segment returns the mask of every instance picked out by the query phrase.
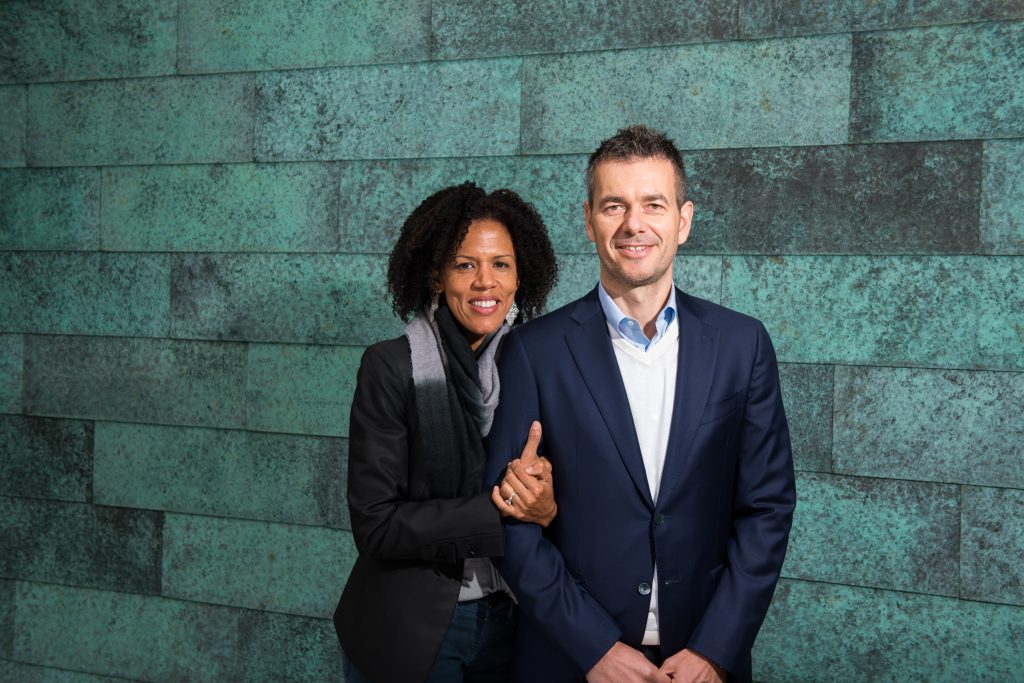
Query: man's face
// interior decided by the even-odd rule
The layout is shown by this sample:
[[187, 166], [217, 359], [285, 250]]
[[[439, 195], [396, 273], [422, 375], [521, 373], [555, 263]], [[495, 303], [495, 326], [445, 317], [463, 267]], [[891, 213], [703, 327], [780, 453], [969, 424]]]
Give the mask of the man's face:
[[593, 206], [586, 202], [584, 206], [588, 239], [595, 243], [601, 266], [602, 283], [612, 296], [622, 295], [631, 289], [657, 284], [672, 277], [672, 265], [677, 249], [688, 237], [693, 211], [691, 201], [678, 208], [675, 190], [675, 171], [670, 161], [659, 158], [638, 158], [629, 160], [602, 162], [594, 170]]

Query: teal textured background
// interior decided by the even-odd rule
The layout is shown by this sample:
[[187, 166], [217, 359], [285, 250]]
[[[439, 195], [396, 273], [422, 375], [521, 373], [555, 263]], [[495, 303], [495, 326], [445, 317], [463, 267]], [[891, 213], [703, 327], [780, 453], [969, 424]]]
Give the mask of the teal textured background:
[[666, 129], [686, 151], [696, 218], [691, 239], [677, 258], [676, 280], [684, 289], [762, 318], [775, 340], [793, 436], [800, 499], [784, 576], [753, 653], [759, 682], [1018, 680], [1024, 671], [1024, 1], [726, 0], [662, 1], [242, 0], [6, 0], [0, 14], [0, 681], [341, 681], [339, 653], [329, 618], [355, 556], [345, 496], [348, 415], [361, 349], [402, 329], [390, 310], [382, 277], [402, 218], [433, 189], [467, 179], [515, 189], [537, 205], [549, 225], [562, 270], [550, 305], [564, 304], [594, 286], [598, 264], [581, 224], [586, 154], [621, 125], [642, 121]]

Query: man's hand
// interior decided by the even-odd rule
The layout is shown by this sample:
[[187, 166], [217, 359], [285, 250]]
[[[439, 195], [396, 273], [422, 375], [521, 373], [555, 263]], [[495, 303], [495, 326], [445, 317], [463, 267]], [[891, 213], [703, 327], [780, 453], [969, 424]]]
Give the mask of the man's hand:
[[691, 650], [684, 649], [665, 660], [660, 670], [669, 676], [673, 683], [724, 683], [727, 676], [726, 671], [701, 655]]
[[590, 683], [672, 683], [667, 674], [656, 667], [640, 652], [620, 642], [616, 642], [609, 650], [594, 666], [587, 674], [586, 680]]
[[554, 500], [551, 472], [551, 464], [545, 457], [538, 457], [537, 450], [542, 434], [541, 424], [535, 420], [531, 426], [527, 441], [519, 458], [510, 462], [501, 485], [493, 488], [491, 499], [503, 516], [511, 516], [519, 520], [547, 526], [557, 514], [557, 506]]

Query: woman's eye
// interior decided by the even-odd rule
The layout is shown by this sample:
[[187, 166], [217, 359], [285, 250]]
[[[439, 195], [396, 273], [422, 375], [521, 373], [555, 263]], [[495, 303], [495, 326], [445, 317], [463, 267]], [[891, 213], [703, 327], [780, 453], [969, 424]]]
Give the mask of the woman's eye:
[[469, 262], [459, 262], [454, 265], [454, 269], [463, 271], [467, 271], [473, 269], [473, 264]]
[[504, 261], [498, 261], [494, 263], [494, 267], [500, 269], [507, 269], [511, 268], [511, 263]]

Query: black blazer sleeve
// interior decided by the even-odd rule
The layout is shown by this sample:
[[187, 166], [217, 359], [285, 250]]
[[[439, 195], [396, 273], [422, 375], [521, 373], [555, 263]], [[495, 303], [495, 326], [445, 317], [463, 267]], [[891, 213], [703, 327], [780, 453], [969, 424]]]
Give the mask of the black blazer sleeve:
[[503, 539], [500, 516], [490, 499], [489, 491], [462, 498], [411, 500], [410, 493], [411, 461], [418, 456], [412, 434], [415, 421], [415, 400], [408, 342], [404, 337], [370, 346], [363, 355], [351, 411], [349, 438], [348, 499], [356, 545], [361, 554], [379, 560], [422, 560], [452, 562], [469, 557], [487, 557], [502, 555]]

